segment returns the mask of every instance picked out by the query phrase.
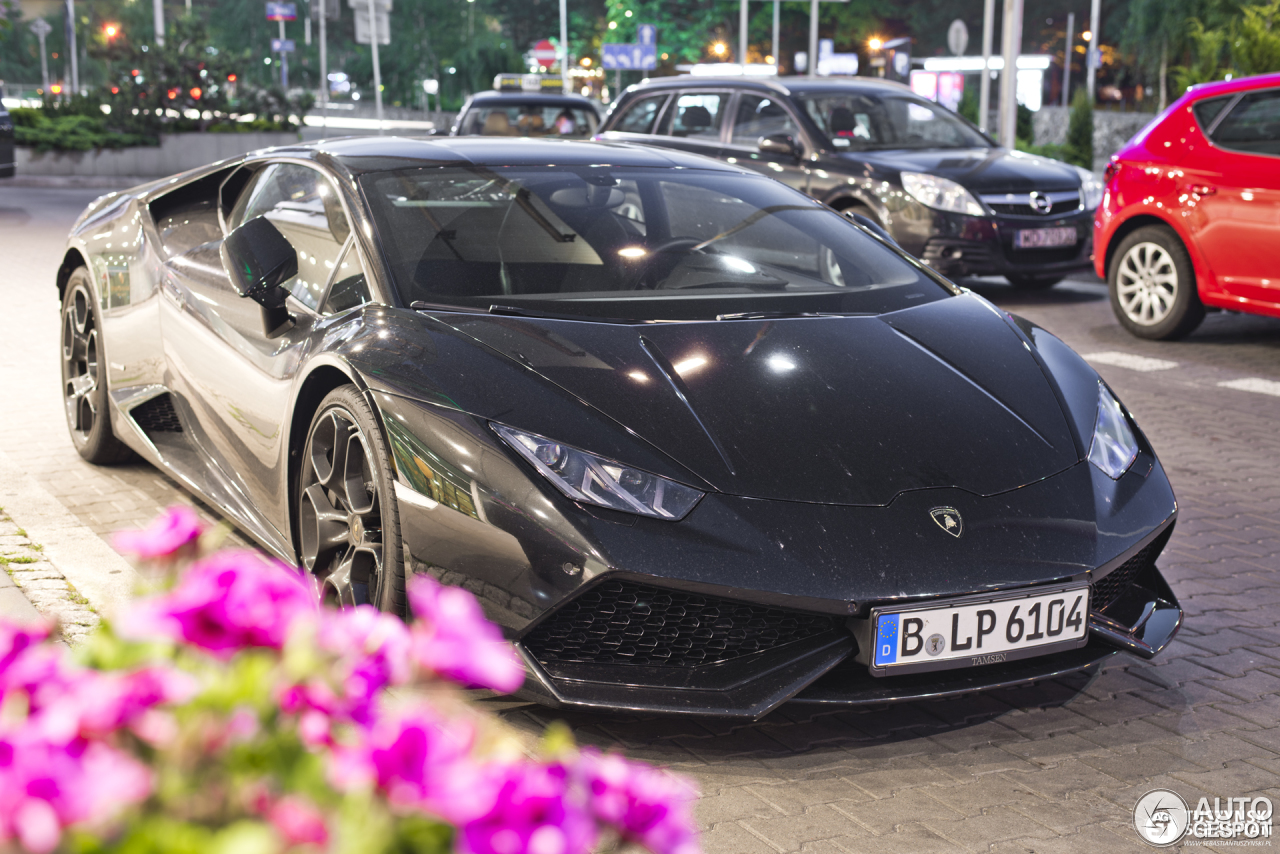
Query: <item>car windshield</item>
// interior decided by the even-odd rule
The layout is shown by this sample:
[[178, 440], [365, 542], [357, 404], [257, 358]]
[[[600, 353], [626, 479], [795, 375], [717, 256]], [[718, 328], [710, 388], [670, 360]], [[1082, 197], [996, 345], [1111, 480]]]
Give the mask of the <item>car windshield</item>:
[[835, 212], [768, 178], [688, 168], [467, 166], [419, 168], [366, 175], [362, 180], [383, 249], [403, 303], [423, 302], [483, 310], [498, 306], [537, 312], [628, 320], [703, 319], [742, 313], [882, 313], [941, 298], [951, 292], [920, 269]]
[[832, 93], [802, 93], [799, 97], [808, 113], [828, 137], [834, 148], [854, 150], [987, 148], [992, 144], [976, 130], [954, 114], [931, 102], [904, 94], [869, 92], [836, 92]]
[[597, 118], [591, 110], [581, 107], [552, 104], [530, 104], [508, 103], [499, 105], [477, 105], [469, 111], [460, 133], [464, 135], [578, 138], [587, 140], [596, 132]]

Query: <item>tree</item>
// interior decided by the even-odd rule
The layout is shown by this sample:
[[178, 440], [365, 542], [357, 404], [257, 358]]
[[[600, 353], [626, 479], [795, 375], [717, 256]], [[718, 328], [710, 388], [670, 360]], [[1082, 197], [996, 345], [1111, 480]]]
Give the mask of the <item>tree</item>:
[[1280, 0], [1271, 0], [1271, 2], [1243, 8], [1241, 18], [1233, 28], [1230, 50], [1233, 64], [1238, 73], [1245, 76], [1280, 71]]
[[1188, 31], [1188, 38], [1190, 59], [1186, 64], [1172, 68], [1175, 96], [1179, 96], [1191, 86], [1200, 83], [1221, 79], [1224, 73], [1224, 56], [1229, 34], [1223, 29], [1207, 29], [1199, 19], [1192, 19]]
[[1093, 148], [1093, 104], [1086, 91], [1081, 89], [1073, 96], [1064, 153], [1066, 161], [1086, 169], [1092, 169], [1094, 157]]

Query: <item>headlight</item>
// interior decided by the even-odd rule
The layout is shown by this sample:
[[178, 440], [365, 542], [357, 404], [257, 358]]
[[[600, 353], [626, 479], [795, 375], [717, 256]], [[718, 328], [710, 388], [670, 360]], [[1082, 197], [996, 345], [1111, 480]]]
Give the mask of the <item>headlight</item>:
[[905, 171], [901, 173], [903, 186], [906, 192], [926, 206], [941, 210], [978, 216], [983, 216], [985, 212], [979, 203], [965, 188], [953, 181], [930, 174]]
[[1128, 470], [1136, 458], [1139, 449], [1134, 435], [1119, 402], [1100, 381], [1097, 415], [1091, 447], [1088, 456], [1089, 461], [1112, 479], [1117, 479]]
[[1092, 172], [1077, 166], [1075, 168], [1081, 178], [1081, 199], [1086, 210], [1095, 210], [1101, 203], [1105, 189], [1105, 184], [1097, 179]]
[[520, 431], [493, 423], [492, 428], [513, 448], [565, 495], [573, 500], [615, 510], [669, 520], [682, 519], [703, 496], [702, 492], [645, 471], [559, 443], [541, 436]]

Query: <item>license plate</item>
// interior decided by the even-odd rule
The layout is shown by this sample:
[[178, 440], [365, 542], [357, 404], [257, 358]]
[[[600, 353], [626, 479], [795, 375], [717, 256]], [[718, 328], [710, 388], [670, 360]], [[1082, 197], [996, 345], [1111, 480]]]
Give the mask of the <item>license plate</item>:
[[1026, 229], [1014, 231], [1014, 248], [1019, 249], [1052, 248], [1075, 245], [1078, 238], [1077, 230], [1073, 227], [1058, 227], [1054, 228]]
[[1083, 646], [1087, 642], [1089, 602], [1089, 588], [1082, 584], [1070, 584], [1013, 594], [959, 599], [941, 603], [873, 609], [871, 618], [875, 646], [869, 669], [876, 676], [1000, 663]]

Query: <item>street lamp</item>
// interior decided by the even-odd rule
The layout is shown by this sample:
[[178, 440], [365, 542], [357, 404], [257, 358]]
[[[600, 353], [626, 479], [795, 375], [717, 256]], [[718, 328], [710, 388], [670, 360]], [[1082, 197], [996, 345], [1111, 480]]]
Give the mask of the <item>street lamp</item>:
[[727, 48], [723, 42], [717, 42], [712, 45], [711, 52], [718, 57], [722, 57], [725, 55]]
[[877, 51], [881, 49], [883, 45], [883, 40], [878, 37], [873, 37], [868, 40], [867, 46], [872, 51]]

